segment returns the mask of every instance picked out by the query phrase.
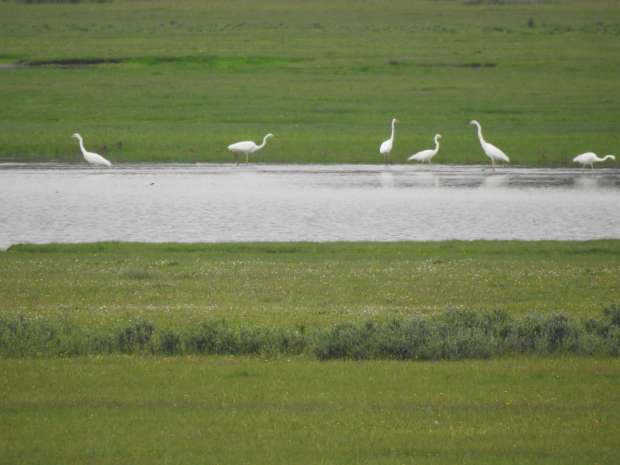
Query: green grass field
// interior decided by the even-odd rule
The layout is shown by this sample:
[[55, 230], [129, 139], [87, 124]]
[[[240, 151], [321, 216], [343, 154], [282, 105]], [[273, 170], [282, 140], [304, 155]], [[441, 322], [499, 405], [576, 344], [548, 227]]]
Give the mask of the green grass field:
[[0, 255], [0, 304], [3, 314], [26, 314], [90, 324], [107, 323], [141, 317], [157, 323], [184, 325], [211, 318], [223, 318], [231, 322], [258, 323], [272, 326], [302, 324], [313, 326], [407, 315], [413, 312], [436, 313], [450, 306], [487, 310], [503, 310], [515, 315], [536, 312], [546, 314], [557, 310], [580, 319], [599, 315], [604, 306], [620, 303], [620, 241], [562, 242], [498, 242], [380, 243], [194, 244], [135, 244], [29, 245], [15, 246]]
[[[349, 361], [320, 362], [307, 355], [264, 354], [253, 357], [139, 356], [98, 355], [89, 357], [0, 357], [0, 464], [83, 463], [332, 464], [549, 464], [616, 463], [618, 455], [620, 365], [617, 358], [576, 356], [499, 358], [445, 362]], [[620, 241], [571, 242], [339, 243], [315, 244], [105, 244], [16, 246], [0, 254], [0, 316], [22, 315], [29, 319], [67, 322], [96, 331], [142, 318], [164, 327], [181, 328], [215, 318], [240, 324], [284, 328], [302, 324], [325, 328], [337, 322], [379, 320], [415, 313], [435, 314], [448, 306], [506, 310], [511, 315], [560, 311], [575, 319], [598, 318], [603, 307], [619, 302]]]
[[[87, 147], [105, 152], [114, 163], [139, 161], [224, 162], [232, 160], [225, 147], [234, 140], [259, 139], [269, 131], [278, 136], [259, 157], [263, 162], [321, 163], [379, 163], [378, 145], [389, 136], [389, 120], [395, 116], [401, 119], [392, 160], [402, 163], [409, 154], [431, 146], [434, 132], [445, 135], [437, 163], [487, 163], [468, 120], [480, 119], [487, 139], [505, 150], [515, 165], [565, 166], [575, 154], [591, 150], [601, 154], [617, 152], [620, 143], [618, 78], [620, 67], [620, 6], [616, 0], [514, 1], [431, 1], [355, 2], [351, 0], [292, 2], [283, 0], [251, 1], [117, 1], [109, 2], [46, 3], [0, 2], [0, 159], [5, 161], [80, 160], [79, 148], [69, 136], [77, 130], [84, 135]], [[59, 67], [57, 60], [109, 60], [92, 67]], [[30, 64], [23, 67], [6, 66], [14, 63]]]
[[0, 360], [0, 464], [130, 463], [135, 464], [464, 464], [616, 464], [620, 450], [618, 439], [620, 432], [620, 362], [616, 359], [511, 359], [488, 362], [409, 363], [405, 362], [315, 362], [296, 359], [263, 361], [257, 358], [179, 358], [107, 357], [100, 358]]

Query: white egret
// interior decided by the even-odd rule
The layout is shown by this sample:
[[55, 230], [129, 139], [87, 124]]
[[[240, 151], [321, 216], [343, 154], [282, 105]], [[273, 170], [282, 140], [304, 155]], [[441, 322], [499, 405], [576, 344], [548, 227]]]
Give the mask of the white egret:
[[75, 133], [71, 136], [79, 141], [80, 149], [82, 153], [85, 160], [89, 163], [95, 165], [111, 167], [112, 163], [100, 155], [96, 153], [87, 151], [84, 147], [83, 140], [80, 134]]
[[434, 138], [435, 145], [435, 149], [429, 149], [418, 152], [408, 158], [407, 161], [412, 161], [427, 162], [431, 165], [431, 159], [438, 153], [439, 147], [439, 139], [442, 138], [441, 134], [436, 134]]
[[384, 163], [387, 163], [387, 159], [388, 159], [393, 147], [395, 134], [395, 124], [399, 122], [395, 117], [391, 123], [391, 134], [390, 138], [386, 140], [381, 144], [379, 149], [380, 153], [384, 158]]
[[246, 164], [249, 160], [249, 154], [252, 154], [262, 149], [266, 144], [268, 139], [274, 137], [273, 134], [270, 133], [265, 135], [263, 139], [262, 144], [258, 145], [252, 141], [243, 141], [232, 144], [228, 146], [228, 150], [232, 152], [235, 157], [235, 161], [238, 166], [239, 163], [239, 155], [244, 154], [246, 158]]
[[573, 162], [581, 164], [584, 169], [588, 164], [593, 170], [593, 164], [596, 162], [604, 162], [609, 158], [615, 161], [615, 155], [607, 155], [602, 158], [598, 157], [595, 153], [591, 152], [587, 152], [579, 155], [574, 158]]
[[476, 126], [479, 140], [482, 148], [487, 157], [491, 159], [493, 171], [495, 171], [495, 161], [501, 161], [508, 162], [510, 161], [507, 155], [501, 150], [497, 147], [485, 141], [483, 137], [480, 123], [476, 120], [472, 120], [469, 124]]

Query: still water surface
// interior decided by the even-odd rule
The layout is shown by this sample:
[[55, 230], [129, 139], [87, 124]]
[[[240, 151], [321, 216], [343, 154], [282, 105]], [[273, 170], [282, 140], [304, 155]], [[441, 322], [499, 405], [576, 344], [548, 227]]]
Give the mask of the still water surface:
[[85, 242], [101, 241], [196, 242], [369, 240], [374, 241], [463, 239], [582, 240], [602, 238], [620, 238], [620, 169], [603, 169], [590, 170], [503, 168], [494, 173], [479, 166], [449, 166], [271, 165], [240, 166], [203, 164], [191, 165], [118, 165], [110, 169], [93, 168], [82, 164], [0, 164], [0, 247], [5, 248], [16, 243]]

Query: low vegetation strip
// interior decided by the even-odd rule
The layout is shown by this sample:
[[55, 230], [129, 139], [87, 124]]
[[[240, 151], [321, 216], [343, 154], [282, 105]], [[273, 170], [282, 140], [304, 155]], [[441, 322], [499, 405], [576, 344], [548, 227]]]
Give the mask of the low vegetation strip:
[[177, 355], [243, 355], [262, 354], [291, 355], [308, 354], [321, 360], [338, 359], [355, 359], [440, 360], [475, 359], [524, 354], [544, 355], [555, 354], [571, 354], [605, 356], [620, 356], [620, 306], [611, 306], [604, 309], [601, 318], [582, 321], [572, 319], [560, 313], [547, 315], [530, 315], [520, 318], [511, 317], [508, 313], [497, 311], [492, 312], [452, 309], [432, 316], [416, 315], [384, 321], [367, 321], [359, 323], [342, 323], [323, 328], [273, 328], [228, 323], [224, 320], [207, 321], [184, 329], [159, 328], [149, 321], [139, 320], [107, 332], [96, 332], [75, 324], [62, 321], [23, 317], [0, 318], [0, 356], [9, 357], [53, 356], [74, 356], [123, 353], [128, 354]]

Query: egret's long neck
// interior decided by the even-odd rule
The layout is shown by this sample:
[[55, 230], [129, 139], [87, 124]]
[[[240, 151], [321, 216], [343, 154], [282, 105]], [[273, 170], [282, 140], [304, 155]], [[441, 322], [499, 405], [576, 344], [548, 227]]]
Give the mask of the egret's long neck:
[[266, 145], [268, 138], [268, 136], [265, 136], [263, 139], [262, 144], [259, 145], [257, 149], [257, 150], [261, 149]]
[[435, 137], [435, 147], [434, 152], [437, 153], [439, 149], [439, 138], [437, 137]]
[[391, 127], [391, 134], [390, 139], [393, 143], [394, 140], [395, 134], [395, 123], [393, 120]]
[[481, 126], [478, 124], [476, 124], [478, 136], [479, 139], [481, 144], [484, 144], [485, 142], [485, 141], [482, 134]]
[[604, 156], [601, 160], [602, 161], [604, 161], [608, 159], [609, 158], [613, 159], [614, 160], [615, 160], [615, 156], [613, 155], [608, 155]]
[[80, 147], [82, 154], [85, 154], [86, 152], [83, 142], [83, 140], [80, 136], [78, 139]]

